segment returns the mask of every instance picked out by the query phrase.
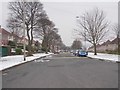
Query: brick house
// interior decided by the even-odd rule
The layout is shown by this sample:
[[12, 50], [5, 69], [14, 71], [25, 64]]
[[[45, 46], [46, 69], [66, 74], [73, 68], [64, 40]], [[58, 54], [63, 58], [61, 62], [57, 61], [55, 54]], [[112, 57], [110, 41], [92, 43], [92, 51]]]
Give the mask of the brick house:
[[2, 28], [0, 28], [0, 45], [5, 46], [7, 46], [8, 42], [11, 37], [11, 33], [10, 33], [4, 29]]
[[[0, 45], [5, 46], [7, 46], [9, 41], [14, 41], [19, 44], [18, 45], [21, 43], [22, 45], [24, 42], [24, 37], [22, 37], [24, 36], [20, 37], [15, 34], [9, 32], [2, 28], [1, 27], [0, 25]], [[25, 38], [25, 44], [28, 45], [28, 40], [29, 39]], [[34, 46], [36, 42], [34, 39], [33, 42], [32, 46]]]
[[20, 40], [21, 42], [21, 38], [18, 36], [14, 34], [9, 32], [2, 28], [0, 28], [0, 45], [5, 46], [7, 46], [9, 41], [15, 41], [17, 44]]
[[[23, 36], [19, 38], [21, 39], [18, 40], [18, 43], [22, 43], [23, 45], [24, 41], [24, 37]], [[29, 39], [25, 38], [25, 44], [28, 45], [28, 40]]]
[[[18, 43], [24, 43], [24, 37], [21, 37], [18, 41]], [[28, 45], [28, 40], [29, 39], [25, 38], [25, 44]], [[33, 46], [35, 46], [36, 41], [34, 39], [32, 45]]]

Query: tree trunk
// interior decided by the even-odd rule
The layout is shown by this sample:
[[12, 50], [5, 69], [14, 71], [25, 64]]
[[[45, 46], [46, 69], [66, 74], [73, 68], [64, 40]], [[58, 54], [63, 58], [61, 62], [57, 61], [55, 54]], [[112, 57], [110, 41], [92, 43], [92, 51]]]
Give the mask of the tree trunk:
[[118, 38], [118, 53], [120, 56], [120, 39], [118, 35], [117, 40]]
[[32, 47], [30, 43], [28, 45], [28, 56], [33, 56], [32, 53]]
[[32, 48], [31, 41], [28, 41], [28, 56], [32, 56]]
[[46, 37], [45, 34], [42, 42], [42, 46], [45, 50], [46, 54], [47, 52], [47, 46]]
[[31, 33], [30, 31], [31, 38], [30, 42], [31, 41], [30, 43], [32, 48], [33, 40], [33, 24], [34, 14], [31, 9], [32, 18], [31, 16]]
[[27, 32], [28, 42], [28, 56], [32, 56], [32, 52], [30, 51], [32, 51], [31, 42], [29, 34], [28, 26], [27, 28]]
[[94, 42], [94, 55], [97, 55], [96, 44]]

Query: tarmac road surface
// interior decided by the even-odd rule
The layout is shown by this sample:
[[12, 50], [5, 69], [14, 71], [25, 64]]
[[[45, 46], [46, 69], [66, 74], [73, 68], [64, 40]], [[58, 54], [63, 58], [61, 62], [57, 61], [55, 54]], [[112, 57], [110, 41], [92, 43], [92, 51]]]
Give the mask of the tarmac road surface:
[[92, 59], [85, 57], [76, 57], [69, 53], [61, 53], [63, 54], [53, 55], [50, 57], [45, 57], [41, 63], [41, 60], [32, 61], [22, 65], [3, 71], [2, 80], [3, 78], [3, 88], [117, 88], [118, 86], [118, 65], [117, 63], [101, 61], [100, 60]]

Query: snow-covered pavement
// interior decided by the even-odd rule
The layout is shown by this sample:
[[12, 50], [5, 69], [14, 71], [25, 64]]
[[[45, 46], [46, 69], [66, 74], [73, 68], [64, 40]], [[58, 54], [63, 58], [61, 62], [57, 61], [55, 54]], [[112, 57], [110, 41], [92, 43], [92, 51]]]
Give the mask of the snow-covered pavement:
[[36, 53], [38, 54], [33, 54], [33, 56], [26, 57], [26, 61], [24, 61], [23, 55], [17, 55], [11, 56], [1, 57], [0, 60], [0, 71], [14, 66], [17, 65], [30, 61], [34, 60], [38, 58], [39, 58], [53, 54], [51, 53], [47, 54], [43, 53]]
[[97, 55], [93, 55], [95, 54], [90, 52], [88, 53], [88, 57], [100, 59], [107, 60], [107, 61], [120, 62], [120, 55], [110, 54], [101, 53], [97, 53]]

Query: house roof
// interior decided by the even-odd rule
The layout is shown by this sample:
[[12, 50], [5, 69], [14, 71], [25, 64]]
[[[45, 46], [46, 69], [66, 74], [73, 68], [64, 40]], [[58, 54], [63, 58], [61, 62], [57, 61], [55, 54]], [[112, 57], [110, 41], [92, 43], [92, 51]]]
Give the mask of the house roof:
[[113, 41], [112, 40], [110, 44], [118, 44], [118, 39], [120, 43], [120, 37], [119, 39], [117, 38], [116, 37]]
[[[24, 36], [23, 36], [19, 38], [22, 40], [24, 40]], [[29, 41], [27, 40], [29, 39], [25, 38], [26, 41]]]
[[18, 35], [14, 34], [13, 35], [13, 36], [19, 38], [20, 40], [20, 37]]
[[11, 33], [2, 28], [0, 28], [0, 33], [4, 34], [8, 34], [11, 35]]
[[[109, 40], [107, 40], [107, 41], [101, 44], [97, 44], [96, 48], [97, 46], [97, 48], [103, 46], [108, 45], [112, 42]], [[92, 46], [88, 49], [91, 49], [95, 46]]]
[[100, 47], [102, 45], [99, 44], [95, 47]]
[[112, 41], [108, 40], [102, 44], [100, 45], [102, 46], [110, 44], [111, 42]]
[[92, 46], [87, 49], [92, 49], [94, 47]]
[[[96, 47], [98, 47], [96, 48], [103, 46], [111, 44], [118, 44], [118, 39], [119, 41], [120, 43], [120, 37], [119, 39], [117, 38], [115, 38], [115, 39], [111, 41], [109, 40], [108, 40], [100, 45], [99, 43]], [[92, 49], [94, 47], [92, 46], [88, 49]]]

